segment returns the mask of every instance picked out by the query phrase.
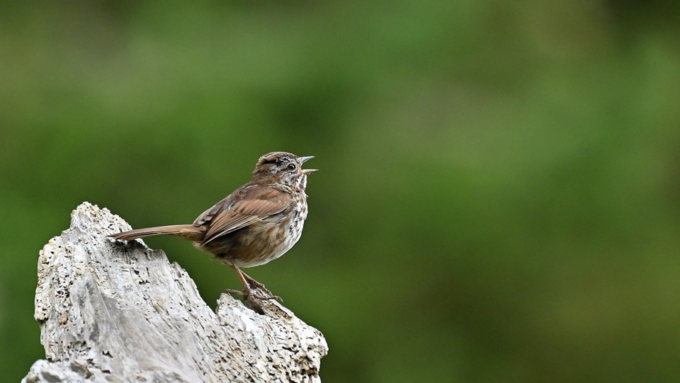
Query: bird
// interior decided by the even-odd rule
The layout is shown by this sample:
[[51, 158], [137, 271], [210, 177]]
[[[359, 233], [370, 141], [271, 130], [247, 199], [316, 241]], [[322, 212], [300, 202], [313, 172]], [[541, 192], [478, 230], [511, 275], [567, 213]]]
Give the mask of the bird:
[[251, 180], [199, 215], [192, 224], [186, 224], [152, 227], [132, 230], [108, 235], [114, 239], [129, 241], [156, 235], [171, 235], [193, 242], [197, 248], [211, 254], [234, 270], [243, 286], [243, 290], [226, 290], [230, 293], [241, 295], [247, 300], [255, 300], [281, 299], [270, 292], [265, 286], [246, 274], [241, 269], [263, 265], [282, 256], [296, 244], [301, 236], [308, 209], [306, 189], [308, 175], [319, 170], [315, 169], [302, 169], [302, 165], [314, 156], [299, 156], [286, 152], [271, 152], [260, 157], [257, 162]]

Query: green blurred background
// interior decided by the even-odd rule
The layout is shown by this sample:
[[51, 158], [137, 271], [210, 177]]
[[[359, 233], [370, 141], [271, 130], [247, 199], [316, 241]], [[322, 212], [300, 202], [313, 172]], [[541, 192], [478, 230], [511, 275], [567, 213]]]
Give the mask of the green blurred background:
[[[396, 1], [347, 0], [343, 1], [85, 2], [5, 2], [0, 7], [0, 214], [0, 370], [7, 381], [18, 381], [43, 354], [38, 325], [32, 318], [38, 250], [69, 225], [69, 213], [84, 199], [110, 209], [135, 227], [192, 222], [198, 214], [247, 181], [259, 155], [278, 149], [315, 157], [308, 189], [310, 213], [302, 240], [286, 257], [249, 272], [281, 297], [297, 315], [326, 334], [331, 353], [321, 361], [324, 382], [472, 382], [677, 381], [680, 368], [680, 3], [676, 1]], [[156, 238], [146, 240], [189, 271], [205, 300], [213, 307], [222, 289], [239, 287], [234, 273], [178, 238]]]

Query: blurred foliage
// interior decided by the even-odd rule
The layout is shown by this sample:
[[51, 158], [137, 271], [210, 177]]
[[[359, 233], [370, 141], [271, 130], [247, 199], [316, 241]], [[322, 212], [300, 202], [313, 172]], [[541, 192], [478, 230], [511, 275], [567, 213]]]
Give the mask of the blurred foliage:
[[[680, 375], [680, 149], [680, 3], [667, 1], [390, 1], [280, 2], [6, 2], [0, 8], [0, 244], [0, 372], [16, 382], [43, 353], [37, 323], [32, 319], [37, 253], [44, 243], [68, 226], [69, 212], [84, 199], [109, 208], [136, 227], [191, 222], [199, 213], [248, 180], [257, 157], [278, 149], [315, 157], [314, 166], [322, 170], [309, 179], [310, 213], [302, 241], [282, 259], [251, 271], [304, 320], [322, 330], [331, 346], [321, 371], [324, 382], [458, 381], [463, 382], [672, 381]], [[176, 238], [154, 238], [146, 241], [186, 268], [212, 306], [223, 289], [239, 286], [234, 273]]]

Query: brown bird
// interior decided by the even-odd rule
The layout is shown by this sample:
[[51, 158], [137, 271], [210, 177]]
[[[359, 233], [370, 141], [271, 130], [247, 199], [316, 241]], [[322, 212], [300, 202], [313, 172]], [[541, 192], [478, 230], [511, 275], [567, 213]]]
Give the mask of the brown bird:
[[[213, 255], [234, 269], [244, 287], [243, 292], [231, 290], [229, 292], [243, 295], [245, 299], [280, 299], [240, 269], [262, 265], [280, 257], [290, 249], [300, 238], [308, 211], [305, 189], [307, 182], [307, 175], [318, 170], [314, 169], [302, 169], [302, 165], [313, 156], [301, 157], [285, 152], [273, 152], [260, 157], [253, 172], [253, 176], [250, 182], [242, 186], [201, 214], [192, 224], [163, 226], [140, 229], [109, 235], [118, 240], [130, 240], [157, 235], [172, 235], [194, 242], [196, 247]], [[260, 289], [267, 296], [253, 295], [253, 289]]]

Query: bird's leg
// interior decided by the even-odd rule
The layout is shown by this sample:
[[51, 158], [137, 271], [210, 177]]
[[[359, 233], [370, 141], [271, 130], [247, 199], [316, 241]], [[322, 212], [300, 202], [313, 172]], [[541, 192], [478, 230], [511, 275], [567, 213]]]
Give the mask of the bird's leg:
[[279, 301], [279, 302], [283, 302], [282, 298], [278, 296], [272, 294], [265, 286], [265, 285], [257, 281], [245, 273], [246, 272], [241, 271], [241, 273], [248, 282], [250, 287], [254, 289], [260, 290], [267, 294], [267, 297], [258, 297], [258, 299], [275, 299]]
[[[234, 294], [243, 295], [245, 300], [247, 300], [251, 298], [254, 299], [264, 300], [275, 299], [282, 301], [280, 297], [273, 295], [270, 291], [266, 289], [264, 285], [258, 282], [248, 275], [241, 271], [239, 267], [232, 263], [229, 263], [229, 266], [233, 268], [236, 272], [241, 282], [244, 287], [243, 291], [229, 289], [227, 292]], [[253, 293], [253, 289], [260, 290], [267, 294], [267, 296], [261, 296]]]
[[[248, 282], [250, 287], [256, 289], [262, 290], [270, 296], [274, 296], [265, 286], [265, 285], [257, 281], [244, 272], [242, 270], [241, 272], [243, 276]], [[281, 298], [279, 297], [275, 297], [279, 300], [281, 300]]]
[[247, 282], [242, 271], [235, 265], [231, 263], [227, 264], [234, 269], [238, 276], [240, 281], [244, 287], [244, 291], [229, 289], [225, 291], [231, 294], [235, 294], [244, 296], [244, 299], [248, 299], [249, 297], [253, 295], [248, 283]]

